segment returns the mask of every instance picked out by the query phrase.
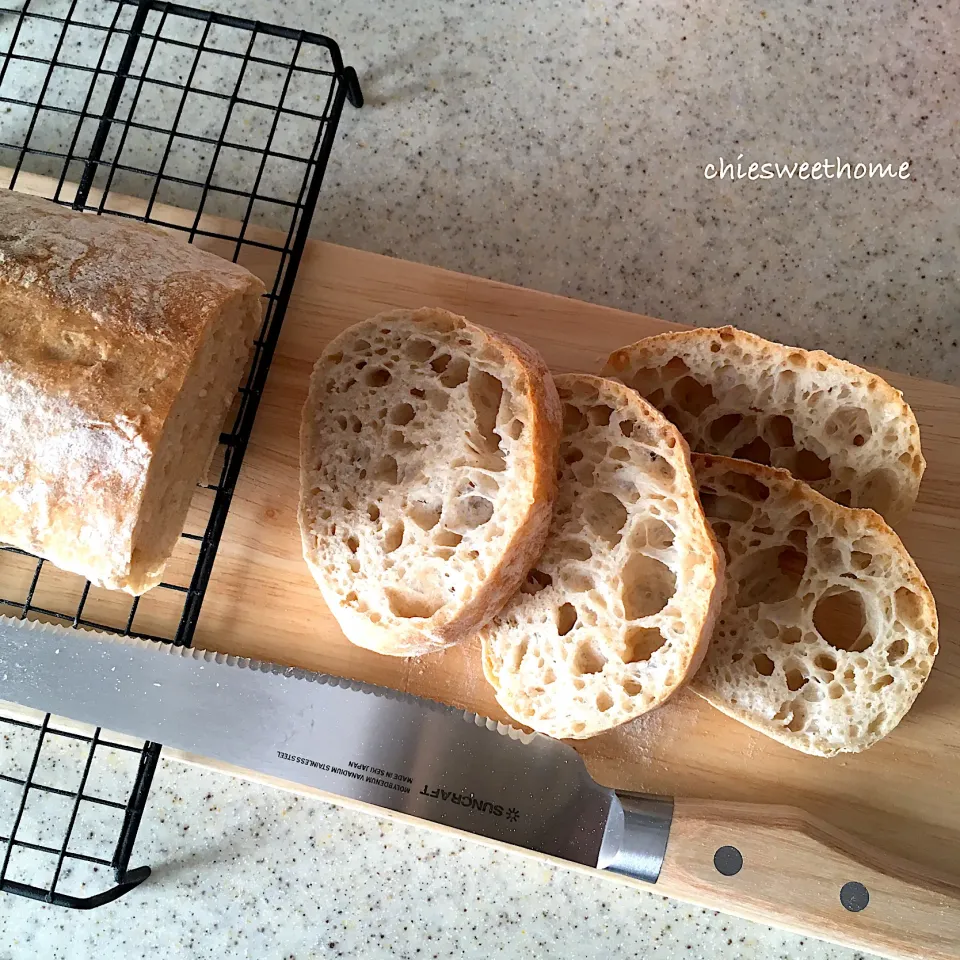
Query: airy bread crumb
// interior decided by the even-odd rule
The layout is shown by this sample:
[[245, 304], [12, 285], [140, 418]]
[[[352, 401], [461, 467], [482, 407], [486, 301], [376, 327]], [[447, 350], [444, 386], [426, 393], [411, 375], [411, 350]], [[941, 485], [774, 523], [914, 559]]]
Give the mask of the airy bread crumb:
[[726, 555], [727, 594], [704, 662], [690, 687], [722, 711], [790, 747], [821, 757], [862, 751], [890, 733], [909, 710], [930, 673], [938, 647], [938, 621], [933, 597], [921, 574], [894, 531], [873, 511], [840, 507], [784, 471], [732, 459], [693, 454], [703, 508]]
[[438, 650], [472, 635], [516, 591], [543, 544], [555, 498], [560, 409], [551, 374], [532, 348], [477, 326], [444, 310], [391, 311], [350, 327], [329, 344], [316, 365], [302, 419], [300, 524], [304, 556], [330, 608], [350, 641], [386, 655], [413, 656]]
[[693, 451], [732, 457], [782, 468], [842, 505], [872, 508], [894, 524], [905, 516], [915, 502], [925, 466], [916, 418], [900, 393], [877, 375], [821, 352], [788, 347], [730, 327], [699, 329], [650, 337], [612, 353], [603, 372], [634, 388], [679, 428]]
[[556, 738], [586, 738], [623, 723], [659, 706], [694, 673], [702, 658], [722, 593], [721, 557], [699, 506], [686, 444], [677, 430], [651, 406], [618, 382], [574, 373], [556, 378], [564, 415], [558, 501], [544, 551], [517, 596], [481, 631], [484, 671], [505, 711], [522, 723]]

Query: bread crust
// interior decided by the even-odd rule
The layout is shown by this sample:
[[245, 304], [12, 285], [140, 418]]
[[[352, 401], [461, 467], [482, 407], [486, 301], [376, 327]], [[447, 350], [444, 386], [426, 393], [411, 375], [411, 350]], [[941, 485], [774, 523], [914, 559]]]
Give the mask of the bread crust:
[[[38, 555], [101, 586], [141, 593], [159, 579], [141, 580], [131, 570], [148, 471], [163, 437], [168, 415], [211, 328], [224, 313], [261, 294], [263, 285], [248, 271], [156, 229], [119, 218], [82, 214], [41, 199], [0, 189], [0, 540]], [[249, 340], [254, 335], [260, 307], [246, 310], [246, 328], [231, 334]]]
[[505, 710], [521, 723], [557, 738], [583, 739], [617, 726], [661, 705], [694, 674], [703, 659], [722, 598], [722, 558], [700, 508], [687, 447], [677, 429], [632, 390], [614, 381], [578, 373], [557, 377], [559, 395], [569, 411], [561, 445], [560, 494], [546, 545], [527, 584], [481, 632], [484, 673]]
[[[875, 511], [840, 506], [783, 470], [729, 458], [694, 453], [692, 459], [704, 508], [721, 544], [728, 553], [726, 596], [704, 664], [691, 683], [691, 689], [724, 713], [790, 747], [821, 758], [862, 751], [890, 733], [907, 713], [930, 674], [938, 648], [938, 620], [934, 598], [922, 575], [895, 532]], [[819, 606], [841, 596], [842, 606]]]
[[[350, 642], [389, 656], [416, 656], [439, 650], [470, 637], [513, 595], [542, 548], [556, 493], [556, 459], [561, 423], [560, 405], [550, 372], [535, 350], [517, 340], [481, 327], [447, 311], [434, 308], [388, 311], [347, 329], [327, 345], [315, 368], [301, 426], [301, 494], [299, 518], [305, 558], [327, 603]], [[334, 480], [323, 468], [332, 429], [326, 386], [342, 361], [329, 359], [351, 353], [359, 339], [370, 343], [385, 330], [396, 331], [406, 342], [421, 336], [437, 343], [455, 336], [468, 341], [472, 366], [494, 370], [501, 365], [504, 380], [510, 380], [507, 406], [524, 411], [522, 464], [515, 453], [509, 468], [522, 476], [517, 492], [486, 523], [506, 522], [509, 532], [498, 541], [495, 559], [469, 591], [454, 589], [429, 617], [396, 616], [384, 596], [387, 590], [397, 588], [385, 566], [375, 598], [361, 608], [350, 582], [349, 558], [344, 552], [342, 536], [330, 531], [321, 515], [325, 504], [335, 504], [343, 492], [341, 480]], [[376, 563], [384, 563], [382, 547], [371, 541], [372, 558], [352, 573], [373, 580]], [[341, 531], [358, 522], [357, 511], [339, 510], [335, 524]], [[436, 458], [456, 458], [457, 447], [436, 451]], [[364, 454], [370, 461], [385, 451], [379, 446]], [[381, 525], [397, 518], [377, 517]], [[450, 492], [437, 489], [440, 499]], [[392, 375], [400, 368], [389, 366]]]
[[667, 333], [647, 338], [611, 353], [602, 373], [631, 385], [678, 426], [694, 452], [730, 456], [786, 469], [841, 505], [876, 508], [891, 524], [900, 521], [914, 505], [925, 466], [916, 419], [901, 393], [876, 374], [823, 352], [784, 346], [730, 326]]

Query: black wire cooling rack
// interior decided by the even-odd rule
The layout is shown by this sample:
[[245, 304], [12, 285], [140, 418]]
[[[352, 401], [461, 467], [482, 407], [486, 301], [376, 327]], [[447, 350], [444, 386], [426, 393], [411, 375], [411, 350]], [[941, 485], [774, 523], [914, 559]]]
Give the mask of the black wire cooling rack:
[[[185, 231], [189, 238], [237, 262], [256, 266], [269, 289], [252, 363], [227, 422], [207, 482], [197, 491], [187, 524], [163, 584], [138, 600], [96, 587], [23, 552], [0, 545], [0, 613], [190, 645], [345, 100], [358, 107], [363, 101], [355, 70], [344, 67], [338, 45], [327, 37], [155, 0], [26, 0], [18, 10], [0, 6], [0, 188], [28, 190], [83, 210], [132, 217]], [[161, 748], [158, 744], [102, 739], [101, 732], [0, 706], [0, 890], [74, 908], [90, 908], [111, 901], [147, 878], [150, 868], [128, 866]], [[191, 223], [171, 214], [170, 205], [192, 212]], [[106, 784], [124, 783], [121, 793], [110, 797]]]

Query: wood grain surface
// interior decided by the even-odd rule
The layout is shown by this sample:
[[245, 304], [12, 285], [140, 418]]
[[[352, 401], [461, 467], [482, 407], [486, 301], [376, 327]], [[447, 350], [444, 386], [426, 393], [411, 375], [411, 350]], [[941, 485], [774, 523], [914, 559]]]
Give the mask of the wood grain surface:
[[[521, 337], [540, 350], [554, 371], [597, 371], [610, 350], [644, 336], [679, 327], [662, 321], [324, 243], [310, 242], [307, 246], [196, 634], [195, 645], [370, 681], [504, 719], [483, 676], [475, 642], [413, 661], [383, 657], [349, 645], [326, 608], [302, 560], [296, 522], [299, 417], [312, 366], [326, 342], [346, 326], [387, 308], [434, 305], [462, 313], [474, 321]], [[952, 884], [960, 882], [960, 476], [960, 389], [889, 373], [916, 412], [928, 465], [915, 511], [897, 529], [930, 584], [939, 608], [941, 648], [933, 673], [911, 712], [892, 735], [861, 755], [824, 760], [797, 753], [731, 720], [686, 691], [652, 714], [605, 735], [576, 744], [595, 778], [618, 789], [739, 803], [788, 805], [827, 827], [813, 831], [818, 845], [829, 831], [839, 829]], [[676, 842], [677, 861], [666, 866], [663, 892], [885, 952], [914, 956], [953, 956], [927, 943], [927, 952], [899, 950], [864, 913], [861, 933], [852, 940], [837, 934], [837, 903], [793, 913], [756, 908], [716, 871], [697, 874], [680, 853], [686, 842]], [[143, 599], [136, 629], [162, 632], [173, 613], [156, 590]], [[7, 592], [28, 582], [32, 567], [5, 553], [0, 556], [0, 589]], [[50, 604], [77, 587], [77, 579], [52, 571], [42, 584]], [[703, 808], [689, 820], [694, 841], [716, 821]], [[183, 546], [167, 579], [190, 577], [191, 559]], [[770, 845], [789, 830], [776, 820], [755, 834]], [[245, 262], [254, 271], [270, 275], [275, 263], [253, 251]], [[106, 614], [126, 605], [101, 590], [93, 599]], [[943, 914], [942, 925], [960, 942], [960, 915]], [[47, 193], [47, 184], [31, 178], [17, 188]], [[182, 211], [164, 210], [170, 224], [184, 223]], [[199, 493], [195, 524], [206, 495]], [[718, 324], [738, 319], [718, 315]]]

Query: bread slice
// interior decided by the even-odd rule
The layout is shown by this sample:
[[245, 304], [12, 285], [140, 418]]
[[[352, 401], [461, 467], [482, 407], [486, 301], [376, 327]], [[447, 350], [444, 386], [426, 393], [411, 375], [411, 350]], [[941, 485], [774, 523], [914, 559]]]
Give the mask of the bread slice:
[[103, 586], [138, 595], [158, 584], [181, 533], [192, 497], [216, 446], [226, 413], [240, 383], [261, 318], [262, 283], [246, 270], [160, 230], [117, 217], [82, 214], [49, 201], [0, 189], [0, 539]]
[[521, 723], [557, 738], [587, 738], [632, 719], [660, 705], [692, 675], [702, 660], [722, 594], [722, 560], [699, 505], [686, 444], [676, 429], [651, 406], [617, 382], [575, 373], [556, 378], [565, 413], [558, 500], [544, 552], [516, 597], [481, 631], [484, 671], [504, 709]]
[[736, 460], [694, 454], [693, 459], [703, 508], [726, 555], [727, 593], [706, 659], [691, 687], [720, 710], [788, 746], [821, 757], [862, 751], [892, 731], [909, 709], [929, 675], [938, 648], [936, 607], [923, 577], [895, 533], [874, 511], [840, 507], [784, 471]]
[[532, 347], [474, 325], [444, 310], [391, 311], [350, 327], [328, 345], [315, 367], [302, 419], [300, 524], [305, 558], [333, 614], [351, 642], [384, 654], [413, 656], [440, 649], [472, 635], [516, 591], [542, 547], [555, 498], [557, 453], [561, 426], [560, 406], [550, 373]]
[[728, 326], [717, 329], [700, 329], [654, 336], [612, 353], [603, 372], [633, 387], [679, 427], [693, 451], [733, 457], [783, 468], [840, 504], [874, 509], [893, 524], [903, 518], [914, 504], [925, 466], [916, 418], [899, 391], [872, 373], [824, 353], [783, 346]]

